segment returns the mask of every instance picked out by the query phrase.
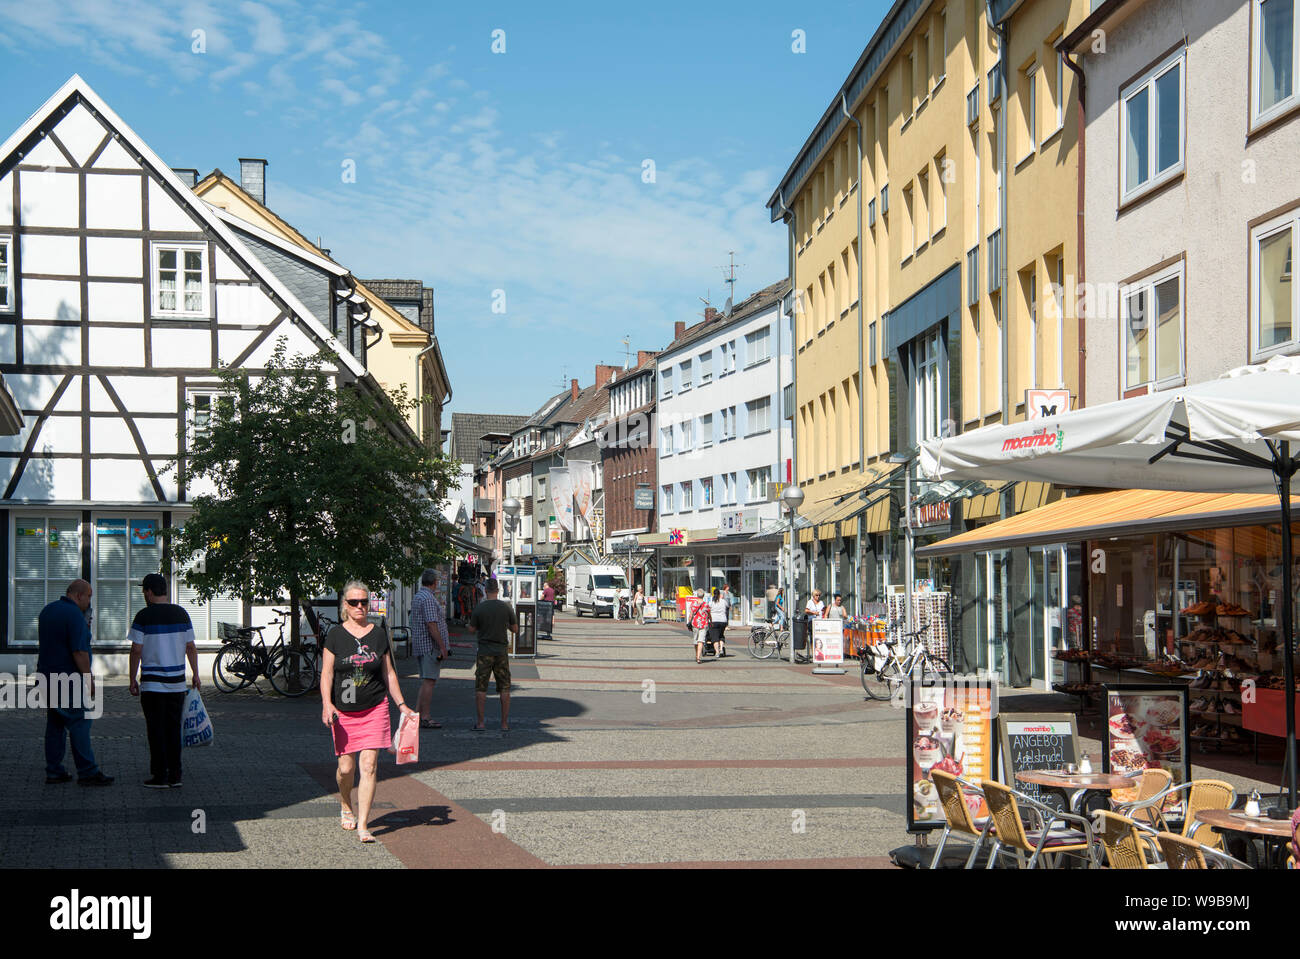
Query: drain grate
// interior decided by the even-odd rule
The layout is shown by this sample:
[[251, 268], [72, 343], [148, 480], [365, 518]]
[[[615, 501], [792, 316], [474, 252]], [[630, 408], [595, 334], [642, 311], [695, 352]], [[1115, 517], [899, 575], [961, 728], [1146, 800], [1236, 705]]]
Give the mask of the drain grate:
[[768, 706], [740, 706], [738, 707], [733, 707], [733, 710], [738, 711], [778, 711], [780, 707]]

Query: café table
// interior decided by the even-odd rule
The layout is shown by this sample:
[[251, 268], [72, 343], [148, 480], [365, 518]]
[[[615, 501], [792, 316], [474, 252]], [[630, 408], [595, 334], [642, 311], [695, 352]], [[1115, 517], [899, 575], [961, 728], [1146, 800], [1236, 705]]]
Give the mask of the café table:
[[1019, 771], [1014, 775], [1017, 781], [1033, 784], [1061, 792], [1066, 798], [1070, 811], [1078, 813], [1081, 798], [1092, 792], [1107, 792], [1113, 789], [1131, 788], [1137, 783], [1133, 777], [1112, 773], [1068, 773], [1063, 770], [1044, 769]]
[[[1217, 832], [1229, 831], [1242, 833], [1252, 838], [1262, 838], [1264, 846], [1263, 868], [1278, 868], [1274, 863], [1274, 856], [1270, 854], [1271, 844], [1276, 841], [1283, 850], [1287, 841], [1291, 839], [1292, 833], [1289, 819], [1278, 820], [1248, 817], [1241, 810], [1208, 809], [1195, 812], [1195, 819]], [[1286, 857], [1279, 854], [1276, 858], [1281, 863]]]

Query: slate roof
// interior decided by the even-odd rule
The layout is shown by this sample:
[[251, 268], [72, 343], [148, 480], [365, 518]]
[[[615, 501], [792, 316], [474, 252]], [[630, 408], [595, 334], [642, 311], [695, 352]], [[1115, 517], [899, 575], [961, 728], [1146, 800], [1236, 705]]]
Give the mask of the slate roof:
[[429, 333], [434, 333], [434, 289], [417, 280], [405, 279], [381, 279], [367, 280], [359, 280], [370, 290], [391, 304], [397, 301], [418, 303], [419, 326]]
[[715, 332], [741, 321], [772, 306], [789, 292], [790, 283], [787, 277], [760, 290], [734, 306], [731, 315], [725, 316], [720, 312], [711, 320], [703, 321], [689, 328], [660, 352], [659, 357], [677, 350]]
[[483, 436], [494, 433], [511, 434], [520, 428], [527, 418], [522, 415], [457, 413], [453, 412], [449, 455], [470, 465], [477, 466], [483, 452], [480, 444]]

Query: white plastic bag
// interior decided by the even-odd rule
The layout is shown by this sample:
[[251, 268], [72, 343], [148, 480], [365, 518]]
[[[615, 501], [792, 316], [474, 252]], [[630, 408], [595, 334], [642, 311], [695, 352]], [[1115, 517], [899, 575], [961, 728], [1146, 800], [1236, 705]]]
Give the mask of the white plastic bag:
[[187, 747], [211, 744], [213, 737], [213, 726], [198, 690], [192, 688], [187, 691], [182, 714], [182, 745]]
[[401, 764], [418, 762], [419, 730], [417, 717], [411, 714], [404, 714], [400, 720], [392, 739], [391, 751], [396, 754], [396, 763]]

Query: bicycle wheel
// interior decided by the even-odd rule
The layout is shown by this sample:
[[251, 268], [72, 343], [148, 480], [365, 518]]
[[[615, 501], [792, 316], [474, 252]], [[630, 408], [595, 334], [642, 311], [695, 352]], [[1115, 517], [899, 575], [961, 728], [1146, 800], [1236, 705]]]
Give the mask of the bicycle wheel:
[[923, 660], [921, 673], [923, 686], [932, 686], [944, 681], [947, 677], [952, 675], [952, 671], [947, 662], [943, 658], [935, 656], [928, 656]]
[[214, 661], [212, 672], [213, 683], [220, 691], [228, 693], [244, 688], [253, 681], [253, 667], [249, 649], [244, 643], [228, 643], [220, 649]]
[[906, 678], [896, 659], [890, 658], [877, 673], [878, 693], [875, 698], [885, 700], [892, 700], [904, 683]]
[[310, 692], [316, 680], [313, 660], [300, 650], [285, 649], [277, 653], [269, 663], [266, 673], [273, 688], [279, 693], [288, 697], [298, 697]]
[[771, 658], [777, 650], [775, 637], [767, 630], [760, 628], [756, 628], [751, 631], [749, 646], [749, 651], [754, 658], [761, 660]]
[[[880, 675], [874, 650], [868, 649], [864, 653], [860, 663], [861, 681], [865, 692], [872, 700], [885, 701], [890, 697], [890, 686]], [[891, 659], [889, 663], [896, 669], [896, 665]]]

